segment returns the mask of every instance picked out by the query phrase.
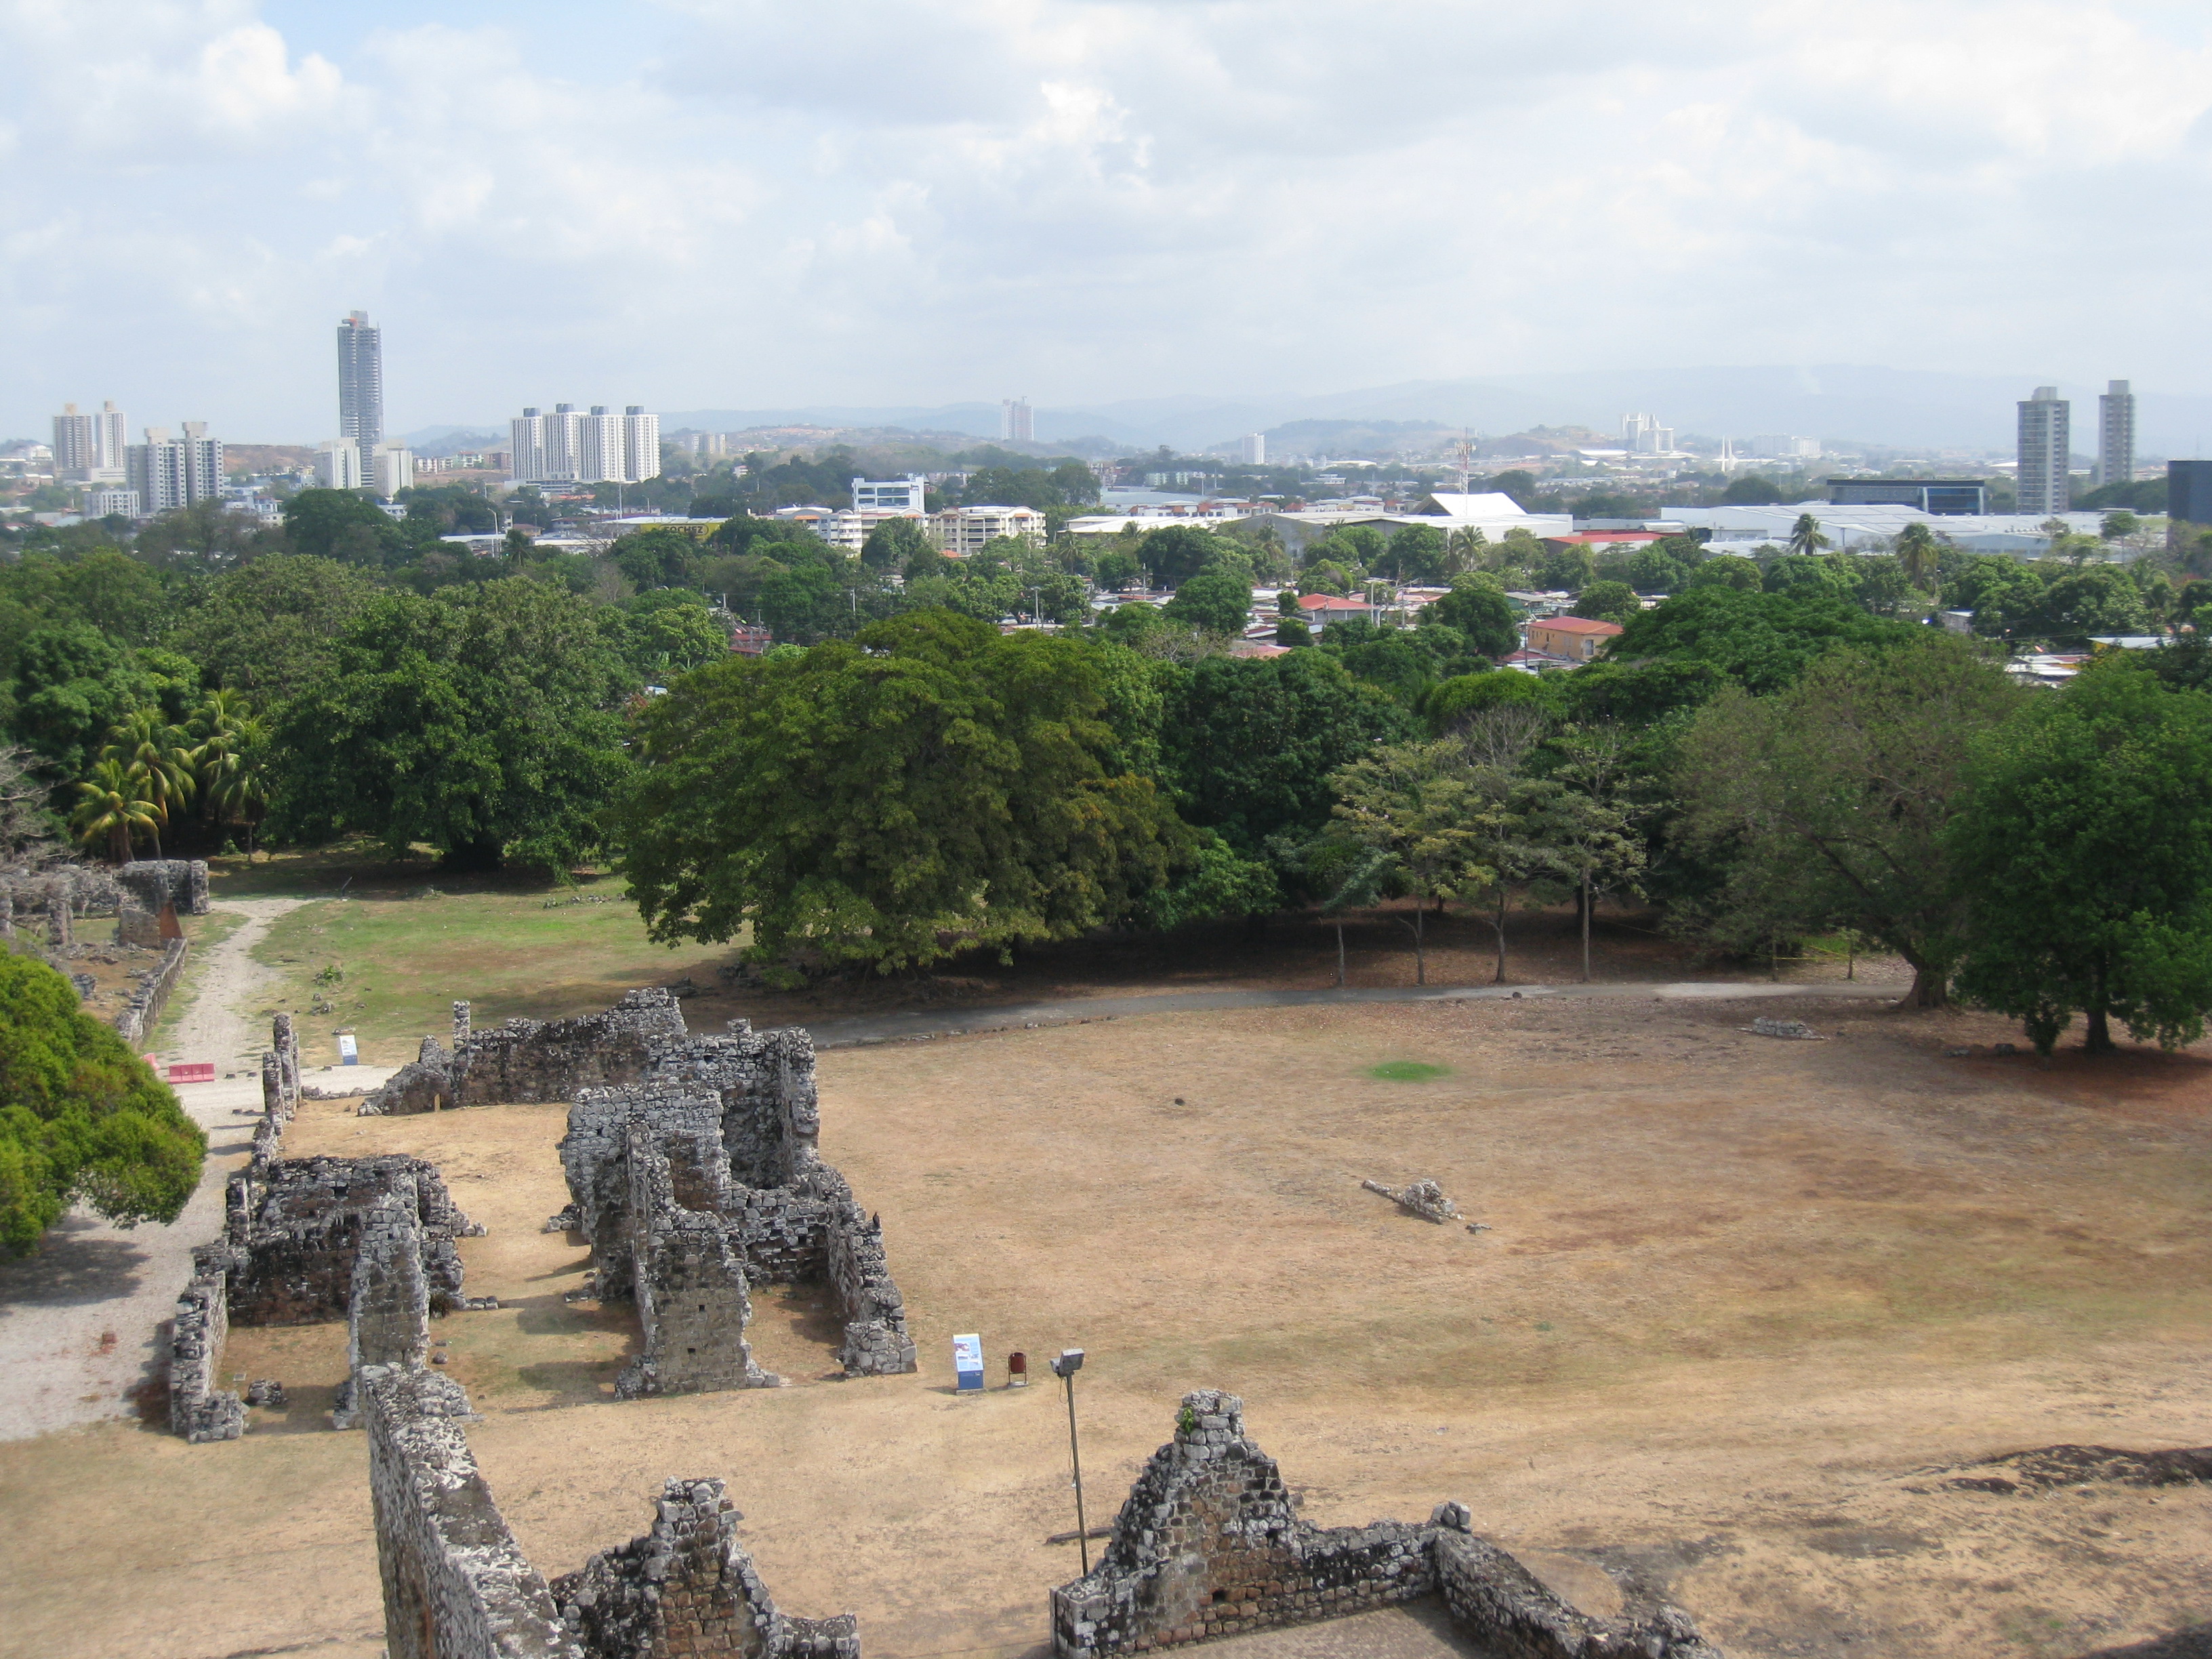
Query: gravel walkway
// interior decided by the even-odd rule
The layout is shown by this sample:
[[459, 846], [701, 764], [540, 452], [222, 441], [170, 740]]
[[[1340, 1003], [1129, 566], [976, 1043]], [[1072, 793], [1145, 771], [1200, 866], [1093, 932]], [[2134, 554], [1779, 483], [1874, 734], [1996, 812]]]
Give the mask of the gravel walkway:
[[210, 1151], [198, 1188], [178, 1222], [122, 1231], [78, 1208], [48, 1231], [33, 1256], [0, 1265], [0, 1440], [18, 1439], [82, 1424], [133, 1415], [136, 1402], [125, 1393], [151, 1378], [158, 1325], [171, 1316], [176, 1297], [191, 1276], [191, 1249], [220, 1233], [224, 1181], [250, 1152], [252, 1118], [236, 1112], [260, 1108], [259, 1059], [270, 1033], [253, 1012], [273, 976], [248, 954], [275, 919], [306, 900], [267, 898], [216, 903], [215, 911], [243, 915], [244, 924], [186, 969], [192, 1000], [157, 1028], [161, 1060], [213, 1060], [219, 1079], [177, 1090], [187, 1110], [210, 1133]]

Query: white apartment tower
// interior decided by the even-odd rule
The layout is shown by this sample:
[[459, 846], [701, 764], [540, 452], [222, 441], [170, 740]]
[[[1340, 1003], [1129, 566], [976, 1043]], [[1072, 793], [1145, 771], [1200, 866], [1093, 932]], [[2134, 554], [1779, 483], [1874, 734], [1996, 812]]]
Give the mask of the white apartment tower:
[[1034, 441], [1033, 410], [1026, 397], [1002, 400], [1001, 437], [1004, 441]]
[[127, 434], [125, 414], [108, 400], [98, 413], [81, 414], [75, 404], [64, 404], [64, 412], [52, 417], [54, 465], [58, 480], [88, 483], [119, 483], [125, 478]]
[[1266, 436], [1261, 433], [1251, 433], [1244, 435], [1239, 441], [1240, 459], [1243, 464], [1254, 465], [1266, 465]]
[[1631, 453], [1657, 454], [1672, 453], [1674, 446], [1674, 430], [1658, 424], [1655, 417], [1646, 413], [1634, 413], [1622, 416], [1622, 447]]
[[172, 439], [167, 428], [147, 428], [144, 444], [129, 446], [125, 454], [128, 487], [138, 494], [142, 511], [150, 515], [219, 497], [224, 479], [223, 447], [220, 440], [207, 437], [204, 422], [185, 422], [182, 439]]
[[2100, 398], [2099, 453], [2094, 482], [2098, 486], [2133, 482], [2135, 462], [2136, 401], [2128, 380], [2110, 380], [2107, 392]]
[[2051, 515], [2067, 512], [2070, 502], [2070, 404], [2058, 397], [2056, 386], [2038, 386], [2032, 398], [2018, 403], [2017, 477], [2018, 510], [2024, 514]]
[[592, 406], [588, 413], [579, 413], [572, 404], [560, 404], [549, 414], [529, 407], [511, 422], [511, 475], [517, 483], [635, 483], [659, 476], [660, 468], [658, 416], [632, 404], [619, 416], [610, 415], [605, 406]]
[[362, 456], [373, 456], [383, 441], [380, 331], [371, 325], [366, 312], [355, 311], [338, 325], [337, 331], [340, 405], [340, 439], [355, 444]]
[[319, 487], [333, 489], [355, 491], [365, 486], [363, 455], [358, 445], [345, 438], [322, 442], [317, 447], [316, 475]]

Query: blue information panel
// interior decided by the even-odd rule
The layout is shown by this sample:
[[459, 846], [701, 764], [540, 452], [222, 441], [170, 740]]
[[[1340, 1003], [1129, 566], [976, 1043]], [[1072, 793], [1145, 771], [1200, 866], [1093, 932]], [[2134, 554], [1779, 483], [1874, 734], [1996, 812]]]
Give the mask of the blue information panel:
[[348, 1066], [358, 1064], [358, 1051], [356, 1039], [353, 1034], [341, 1034], [338, 1038], [338, 1044], [341, 1063]]
[[954, 1366], [958, 1393], [981, 1392], [984, 1388], [984, 1367], [981, 1340], [979, 1334], [954, 1335], [952, 1341]]

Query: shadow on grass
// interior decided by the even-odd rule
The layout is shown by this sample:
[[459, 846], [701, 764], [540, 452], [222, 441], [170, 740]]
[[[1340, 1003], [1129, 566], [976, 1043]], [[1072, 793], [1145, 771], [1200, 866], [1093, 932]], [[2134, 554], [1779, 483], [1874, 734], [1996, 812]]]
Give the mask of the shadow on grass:
[[210, 896], [216, 900], [265, 897], [328, 898], [343, 891], [348, 896], [391, 901], [427, 896], [426, 887], [450, 895], [545, 893], [570, 884], [587, 891], [609, 881], [599, 870], [572, 872], [564, 884], [542, 868], [517, 867], [487, 872], [458, 872], [444, 868], [432, 849], [418, 845], [407, 857], [394, 859], [381, 843], [356, 837], [320, 848], [256, 853], [251, 861], [240, 853], [209, 860]]

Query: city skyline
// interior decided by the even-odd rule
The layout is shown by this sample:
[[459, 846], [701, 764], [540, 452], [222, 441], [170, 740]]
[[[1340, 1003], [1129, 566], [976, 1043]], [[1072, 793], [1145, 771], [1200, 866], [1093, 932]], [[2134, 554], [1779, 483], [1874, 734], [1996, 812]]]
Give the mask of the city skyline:
[[[1695, 5], [1630, 20], [1576, 3], [1534, 15], [1494, 4], [1240, 9], [1047, 0], [1015, 12], [977, 0], [841, 15], [838, 29], [734, 3], [485, 6], [463, 27], [415, 0], [362, 17], [287, 0], [125, 1], [97, 9], [14, 7], [0, 123], [46, 136], [51, 163], [9, 179], [13, 241], [0, 264], [22, 343], [0, 401], [0, 432], [27, 435], [80, 386], [112, 386], [126, 407], [189, 407], [257, 440], [329, 435], [327, 359], [302, 343], [356, 307], [392, 333], [386, 429], [493, 418], [546, 380], [671, 410], [724, 404], [992, 402], [1021, 385], [1039, 411], [1133, 398], [1702, 364], [1887, 364], [2092, 388], [2124, 363], [2144, 393], [2200, 396], [2212, 325], [2193, 301], [2209, 234], [2167, 205], [2202, 190], [2212, 64], [2202, 14], [2138, 0], [2098, 9], [1938, 3], [1905, 18], [1877, 7], [1816, 20], [1771, 4]], [[2024, 260], [2012, 231], [2022, 210], [2048, 199], [2096, 199], [2102, 216], [2144, 227], [2123, 260]], [[131, 214], [85, 213], [130, 179]], [[854, 63], [848, 30], [881, 48]]]

